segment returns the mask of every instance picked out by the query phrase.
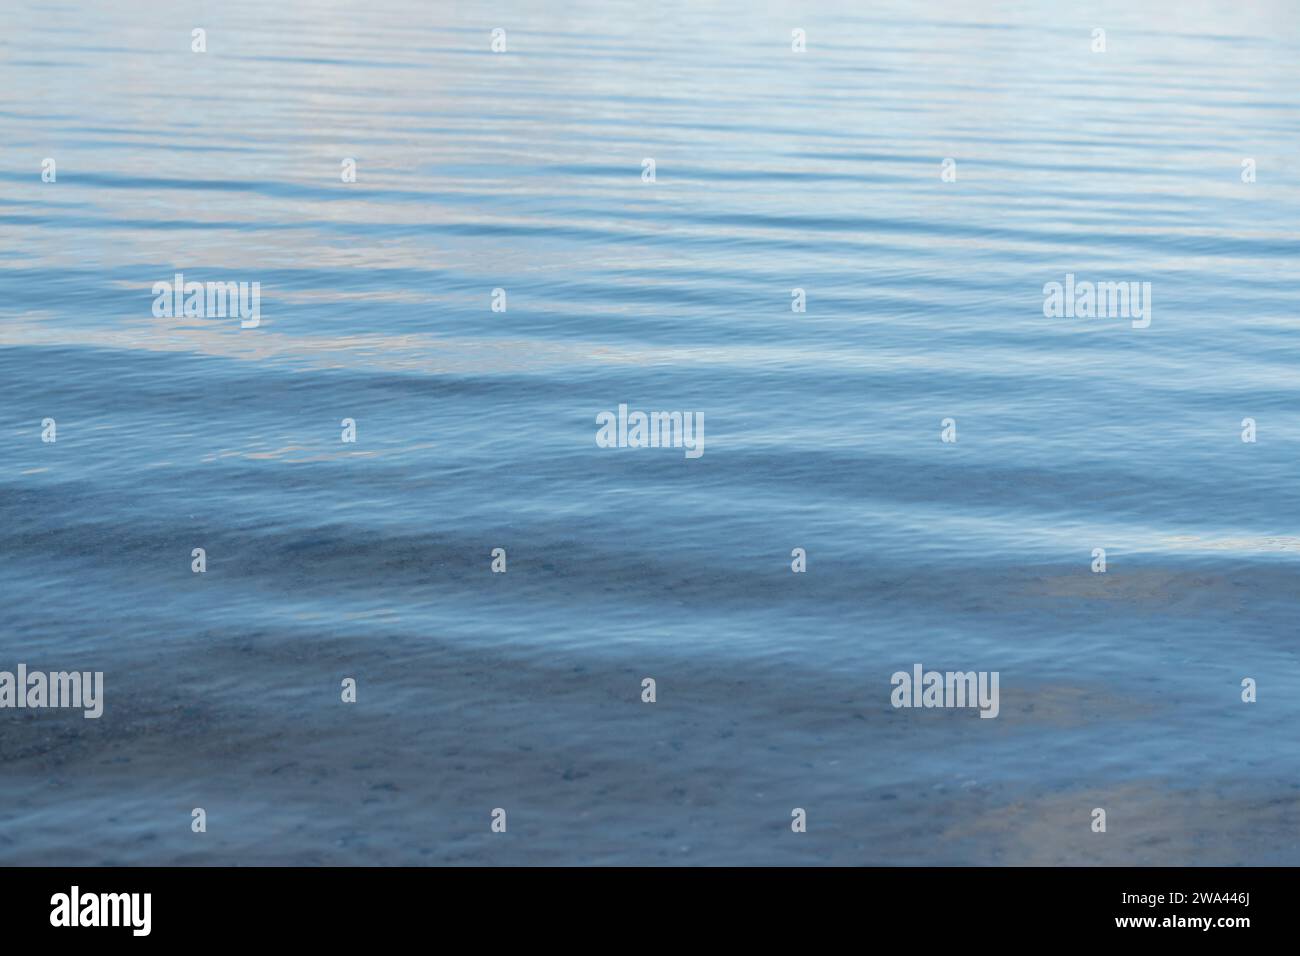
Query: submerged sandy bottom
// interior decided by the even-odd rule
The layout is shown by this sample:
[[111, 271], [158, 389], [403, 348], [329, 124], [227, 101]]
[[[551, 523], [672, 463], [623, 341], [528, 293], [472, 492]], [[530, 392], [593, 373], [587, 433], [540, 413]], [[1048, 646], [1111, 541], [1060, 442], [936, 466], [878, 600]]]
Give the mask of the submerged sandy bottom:
[[[183, 654], [116, 677], [103, 720], [53, 712], [8, 714], [0, 740], [0, 861], [24, 865], [200, 864], [936, 864], [1149, 865], [1294, 864], [1300, 857], [1300, 786], [1264, 768], [1252, 779], [1207, 779], [1194, 791], [1111, 769], [1061, 784], [1032, 775], [1035, 740], [1088, 733], [1095, 720], [1142, 716], [1149, 707], [1087, 686], [1053, 685], [1005, 690], [1000, 718], [980, 721], [971, 711], [896, 711], [850, 678], [799, 673], [780, 661], [708, 666], [658, 653], [648, 668], [658, 681], [658, 702], [640, 702], [640, 673], [620, 664], [558, 665], [522, 649], [479, 652], [431, 641], [412, 654], [372, 652], [358, 674], [342, 641], [314, 649], [310, 660], [251, 641], [213, 649], [200, 660]], [[359, 678], [359, 703], [344, 705], [336, 692], [340, 673]], [[1023, 764], [994, 765], [991, 748], [1023, 744]], [[258, 686], [224, 685], [213, 673], [260, 673]], [[807, 809], [808, 833], [790, 832], [793, 807]], [[1107, 833], [1090, 831], [1091, 809], [1107, 808]], [[194, 704], [186, 682], [204, 683], [211, 706]], [[193, 807], [207, 810], [208, 832], [190, 832]], [[490, 813], [507, 809], [507, 833], [490, 833]], [[933, 748], [932, 761], [903, 760], [918, 748]], [[151, 677], [185, 675], [161, 691]], [[292, 667], [293, 685], [272, 679]]]

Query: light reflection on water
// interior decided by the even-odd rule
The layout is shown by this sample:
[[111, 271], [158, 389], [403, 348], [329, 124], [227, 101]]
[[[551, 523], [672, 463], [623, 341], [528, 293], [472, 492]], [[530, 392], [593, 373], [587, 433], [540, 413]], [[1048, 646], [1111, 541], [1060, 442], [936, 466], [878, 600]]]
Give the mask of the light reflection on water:
[[[881, 862], [915, 850], [916, 862], [1292, 862], [1295, 771], [1298, 454], [1297, 21], [1290, 3], [1100, 3], [1085, 21], [1055, 4], [789, 5], [497, 4], [492, 12], [385, 0], [364, 4], [20, 4], [0, 48], [0, 174], [0, 664], [104, 669], [109, 703], [103, 721], [4, 720], [6, 858], [24, 862], [88, 846], [95, 862], [477, 862], [484, 849], [427, 823], [477, 817], [502, 791], [534, 814], [517, 862], [659, 860], [667, 845], [690, 844], [685, 862]], [[914, 663], [1003, 673], [1000, 720], [968, 722], [888, 709], [888, 674]], [[709, 434], [703, 458], [595, 448], [595, 414], [620, 405], [703, 411]], [[1065, 275], [1153, 283], [1153, 323], [1044, 319], [1041, 288]], [[151, 316], [151, 285], [179, 271], [199, 281], [261, 281], [263, 325]], [[1100, 848], [1069, 836], [1076, 809], [1107, 798], [1127, 806], [1142, 835]], [[815, 802], [819, 823], [798, 848], [771, 850], [764, 821]], [[201, 851], [186, 842], [188, 806], [203, 798], [219, 807], [227, 836]], [[643, 674], [661, 675], [658, 724], [634, 708]], [[369, 711], [341, 713], [334, 688], [358, 675]], [[903, 835], [920, 820], [949, 839], [920, 852]], [[1242, 676], [1260, 680], [1260, 704], [1237, 702]], [[210, 52], [190, 54], [189, 29], [203, 21]], [[508, 29], [509, 54], [487, 52], [493, 26]], [[789, 574], [791, 548], [808, 549], [809, 574]], [[510, 552], [508, 575], [488, 571], [491, 548]], [[940, 419], [958, 419], [958, 444], [938, 442]], [[792, 25], [808, 30], [808, 53], [788, 52]], [[1107, 54], [1087, 52], [1095, 25], [1108, 28]], [[1108, 574], [1089, 573], [1092, 548], [1108, 548]], [[577, 805], [597, 808], [582, 828], [562, 824]], [[202, 579], [188, 570], [196, 546], [212, 555]], [[57, 445], [38, 441], [45, 416], [59, 420]], [[358, 183], [339, 182], [342, 158], [357, 158]], [[44, 156], [58, 159], [58, 183], [39, 181]], [[337, 440], [347, 417], [359, 423], [356, 447]], [[1240, 442], [1242, 418], [1257, 419], [1259, 442]], [[957, 159], [957, 183], [939, 182], [944, 157]], [[790, 312], [791, 289], [807, 291], [808, 313]], [[1242, 158], [1257, 160], [1258, 182], [1240, 182]], [[508, 312], [490, 311], [492, 289], [508, 290]]]

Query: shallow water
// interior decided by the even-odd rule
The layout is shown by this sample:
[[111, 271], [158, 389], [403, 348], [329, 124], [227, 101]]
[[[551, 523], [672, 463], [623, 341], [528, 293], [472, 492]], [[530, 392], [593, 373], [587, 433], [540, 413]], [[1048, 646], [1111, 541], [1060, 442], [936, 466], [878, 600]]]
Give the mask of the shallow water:
[[[1297, 606], [1300, 601], [1300, 199], [1295, 168], [1300, 21], [1291, 3], [1098, 3], [1089, 17], [1049, 3], [797, 6], [500, 3], [489, 10], [378, 0], [368, 3], [16, 4], [0, 43], [0, 668], [104, 671], [105, 716], [0, 709], [0, 860], [12, 862], [1300, 863]], [[1001, 715], [891, 708], [889, 675], [914, 665], [1001, 673]], [[1150, 327], [1119, 319], [1044, 318], [1043, 285], [1065, 277], [1152, 283]], [[618, 407], [702, 412], [706, 450], [597, 448], [595, 415]], [[262, 320], [154, 317], [152, 286], [178, 272], [198, 281], [260, 281]], [[487, 832], [494, 806], [511, 813], [505, 837]], [[808, 833], [789, 832], [791, 807], [808, 809]], [[206, 27], [208, 52], [190, 53], [192, 27]], [[358, 680], [358, 703], [339, 701], [342, 678]], [[1258, 703], [1240, 701], [1242, 677], [1258, 680]], [[1108, 833], [1088, 831], [1096, 806], [1108, 809]], [[639, 701], [644, 676], [657, 678], [657, 703]], [[791, 549], [807, 549], [807, 573], [791, 574]], [[191, 833], [190, 809], [202, 806], [209, 832]], [[357, 183], [340, 182], [342, 158], [356, 158]], [[492, 549], [507, 550], [508, 573], [490, 572]], [[1107, 29], [1106, 53], [1089, 51], [1093, 27]], [[793, 27], [807, 30], [807, 53], [790, 52]], [[507, 52], [489, 51], [492, 28], [507, 30]], [[342, 418], [357, 422], [357, 443], [340, 442]], [[57, 160], [57, 182], [41, 182], [42, 158]]]

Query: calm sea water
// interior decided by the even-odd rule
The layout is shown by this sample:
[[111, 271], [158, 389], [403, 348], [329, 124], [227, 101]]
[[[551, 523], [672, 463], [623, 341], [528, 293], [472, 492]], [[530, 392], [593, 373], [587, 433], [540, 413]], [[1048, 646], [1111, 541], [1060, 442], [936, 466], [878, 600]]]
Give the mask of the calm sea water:
[[[1058, 3], [697, 4], [64, 3], [18, 1], [0, 43], [0, 668], [103, 670], [105, 715], [0, 711], [0, 859], [12, 862], [803, 862], [1300, 863], [1300, 660], [1300, 196], [1296, 174], [1300, 23], [1294, 3], [1099, 3], [1087, 14]], [[1001, 673], [1001, 717], [889, 707], [889, 677], [914, 665]], [[596, 448], [596, 414], [618, 407], [702, 412], [706, 453]], [[1082, 280], [1151, 282], [1152, 323], [1043, 317], [1043, 285], [1069, 272]], [[152, 285], [182, 271], [188, 280], [261, 282], [261, 327], [226, 318], [154, 318]], [[487, 831], [493, 807], [511, 812], [506, 836]], [[809, 833], [790, 833], [790, 808], [808, 809]], [[1108, 809], [1108, 833], [1089, 832], [1093, 807]], [[208, 833], [191, 833], [191, 808], [207, 809]], [[1240, 701], [1242, 678], [1258, 681], [1258, 704]], [[357, 704], [339, 701], [344, 677], [358, 680]], [[190, 52], [192, 28], [207, 29], [207, 53]], [[807, 573], [791, 573], [791, 549], [807, 549]], [[645, 676], [658, 680], [658, 702], [639, 701]], [[490, 572], [492, 549], [507, 550], [508, 573]], [[807, 53], [791, 52], [791, 29], [807, 30]], [[1093, 548], [1107, 549], [1107, 573], [1091, 573]], [[958, 442], [940, 441], [942, 419], [956, 419]]]

